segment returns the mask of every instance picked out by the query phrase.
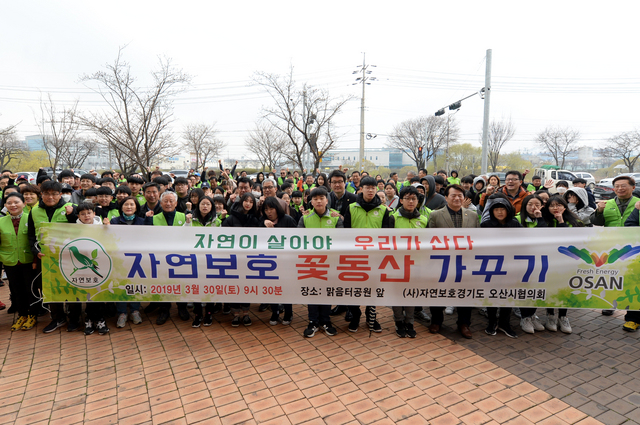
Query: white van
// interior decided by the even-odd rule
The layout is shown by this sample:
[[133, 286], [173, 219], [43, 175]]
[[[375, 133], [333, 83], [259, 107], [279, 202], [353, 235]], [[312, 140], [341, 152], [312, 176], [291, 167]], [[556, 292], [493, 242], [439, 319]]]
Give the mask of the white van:
[[539, 168], [534, 169], [534, 175], [541, 177], [543, 185], [548, 179], [553, 180], [554, 186], [548, 190], [551, 193], [557, 193], [555, 186], [558, 181], [566, 181], [569, 187], [573, 187], [573, 180], [578, 177], [573, 173], [567, 170], [562, 170], [555, 166], [546, 165]]

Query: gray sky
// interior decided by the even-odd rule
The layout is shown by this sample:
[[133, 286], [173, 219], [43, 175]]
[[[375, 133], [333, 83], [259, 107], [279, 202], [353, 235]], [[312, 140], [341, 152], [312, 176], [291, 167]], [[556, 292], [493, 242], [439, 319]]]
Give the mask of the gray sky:
[[[484, 87], [485, 50], [493, 49], [491, 118], [511, 117], [518, 131], [507, 150], [532, 149], [535, 135], [548, 125], [569, 126], [581, 131], [583, 143], [596, 147], [613, 134], [640, 127], [640, 61], [637, 51], [637, 20], [640, 4], [628, 0], [605, 5], [581, 1], [493, 2], [464, 1], [440, 2], [325, 1], [321, 2], [282, 1], [204, 2], [128, 1], [93, 2], [79, 1], [30, 1], [26, 2], [3, 2], [0, 8], [0, 128], [17, 122], [20, 136], [38, 133], [33, 114], [39, 110], [39, 96], [51, 93], [55, 102], [71, 102], [78, 98], [81, 110], [101, 107], [100, 99], [78, 81], [81, 75], [94, 72], [115, 59], [119, 46], [128, 45], [123, 55], [142, 85], [162, 54], [195, 78], [189, 91], [176, 99], [174, 131], [178, 134], [184, 124], [194, 122], [215, 123], [220, 137], [228, 143], [228, 154], [237, 157], [244, 155], [243, 143], [248, 131], [260, 117], [261, 106], [269, 103], [270, 98], [250, 81], [255, 70], [283, 74], [293, 65], [296, 80], [328, 89], [332, 95], [353, 94], [359, 98], [349, 103], [336, 123], [344, 134], [339, 147], [359, 146], [360, 86], [353, 86], [353, 72], [366, 55], [367, 63], [377, 65], [372, 75], [379, 79], [366, 88], [366, 132], [380, 135], [366, 146], [383, 147], [386, 137], [400, 121], [428, 114]], [[460, 123], [463, 141], [479, 145], [484, 103], [477, 96], [466, 101], [456, 116]]]

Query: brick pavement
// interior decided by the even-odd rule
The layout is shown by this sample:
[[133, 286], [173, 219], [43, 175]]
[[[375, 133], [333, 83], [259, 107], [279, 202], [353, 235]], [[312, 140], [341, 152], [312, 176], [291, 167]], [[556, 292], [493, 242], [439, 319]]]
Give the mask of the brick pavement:
[[[419, 324], [417, 339], [399, 339], [394, 335], [391, 309], [381, 308], [379, 317], [385, 332], [370, 336], [368, 332], [348, 333], [343, 319], [335, 320], [340, 333], [332, 338], [320, 333], [308, 340], [301, 336], [306, 326], [306, 307], [295, 305], [293, 326], [269, 326], [269, 312], [257, 313], [253, 305], [251, 327], [231, 328], [229, 316], [217, 315], [212, 327], [196, 329], [178, 319], [174, 308], [171, 321], [160, 327], [146, 317], [142, 325], [116, 329], [114, 319], [110, 319], [111, 334], [105, 336], [59, 331], [46, 335], [41, 332], [46, 320], [30, 331], [9, 332], [12, 315], [0, 312], [0, 386], [3, 390], [0, 423], [30, 424], [119, 423], [290, 424], [484, 424], [600, 424], [588, 415], [589, 402], [598, 403], [590, 386], [597, 383], [582, 371], [595, 372], [604, 359], [578, 361], [576, 357], [606, 350], [585, 352], [597, 343], [582, 345], [579, 334], [562, 338], [555, 335], [508, 340], [505, 336], [486, 337], [477, 332], [474, 341], [462, 341], [445, 328], [444, 335], [432, 335]], [[557, 363], [558, 371], [575, 364], [581, 371], [566, 370], [561, 378], [545, 372], [540, 363], [522, 361], [542, 356], [551, 344], [574, 353], [562, 356], [567, 363]], [[579, 378], [592, 397], [576, 409], [570, 395], [560, 393], [557, 385], [571, 385], [567, 377]], [[597, 417], [605, 420], [624, 409], [621, 400], [633, 405], [635, 390], [604, 404], [609, 408]], [[629, 389], [630, 378], [623, 383], [608, 376], [613, 384], [607, 392], [614, 396], [616, 385]], [[0, 299], [7, 300], [7, 288], [0, 288]], [[619, 368], [624, 362], [599, 367]], [[545, 343], [536, 348], [528, 339]], [[624, 338], [614, 339], [624, 345], [630, 344]], [[544, 381], [545, 377], [560, 383], [553, 385]], [[639, 417], [631, 411], [624, 417]], [[524, 359], [517, 352], [526, 350]], [[521, 363], [529, 370], [518, 369]]]

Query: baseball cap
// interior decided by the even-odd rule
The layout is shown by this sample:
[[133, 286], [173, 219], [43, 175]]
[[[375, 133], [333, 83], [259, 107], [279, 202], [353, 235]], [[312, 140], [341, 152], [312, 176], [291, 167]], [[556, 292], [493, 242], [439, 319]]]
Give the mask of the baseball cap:
[[61, 192], [73, 192], [73, 188], [68, 184], [63, 182]]
[[19, 174], [16, 180], [16, 181], [20, 180], [24, 180], [29, 181], [29, 176], [26, 174]]

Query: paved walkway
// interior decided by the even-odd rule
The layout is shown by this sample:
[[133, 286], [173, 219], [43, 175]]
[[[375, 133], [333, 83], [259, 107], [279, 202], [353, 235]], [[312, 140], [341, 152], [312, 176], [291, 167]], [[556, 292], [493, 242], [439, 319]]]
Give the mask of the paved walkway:
[[[474, 314], [477, 330], [473, 341], [462, 340], [446, 326], [442, 335], [432, 335], [419, 324], [417, 339], [400, 339], [395, 337], [390, 309], [378, 309], [383, 334], [348, 333], [344, 319], [335, 320], [340, 333], [333, 338], [320, 333], [308, 340], [301, 336], [306, 324], [306, 307], [295, 305], [293, 326], [269, 326], [269, 312], [259, 313], [252, 309], [253, 327], [231, 328], [229, 316], [217, 315], [212, 327], [192, 329], [189, 322], [180, 322], [174, 309], [171, 321], [160, 327], [146, 317], [142, 325], [116, 329], [112, 318], [109, 336], [61, 332], [43, 335], [44, 320], [34, 331], [9, 332], [12, 315], [0, 312], [0, 388], [4, 389], [0, 411], [0, 423], [31, 424], [117, 423], [290, 424], [485, 424], [587, 424], [614, 423], [617, 417], [639, 419], [636, 379], [638, 339], [619, 330], [620, 318], [602, 318], [595, 312], [581, 312], [583, 320], [574, 319], [575, 334], [569, 336], [543, 333], [511, 340], [503, 336], [489, 337], [479, 333], [481, 320]], [[8, 300], [7, 287], [0, 288], [0, 299]]]

